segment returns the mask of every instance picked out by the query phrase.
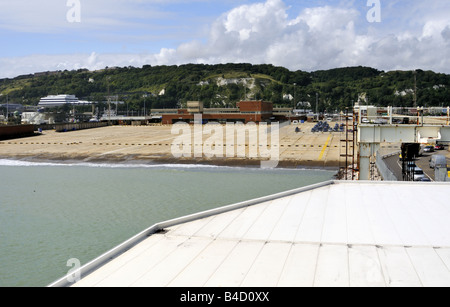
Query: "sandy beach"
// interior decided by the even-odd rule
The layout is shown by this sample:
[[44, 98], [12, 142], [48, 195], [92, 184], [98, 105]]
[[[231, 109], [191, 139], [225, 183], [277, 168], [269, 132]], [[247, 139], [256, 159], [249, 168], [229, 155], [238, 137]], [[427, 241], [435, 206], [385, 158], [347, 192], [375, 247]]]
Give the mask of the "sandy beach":
[[[18, 159], [32, 161], [68, 161], [101, 162], [152, 163], [184, 163], [207, 164], [230, 166], [259, 166], [262, 158], [249, 158], [249, 150], [253, 145], [247, 140], [245, 145], [246, 151], [245, 158], [239, 158], [237, 153], [233, 158], [221, 157], [217, 158], [197, 157], [187, 157], [175, 158], [172, 152], [172, 147], [176, 142], [178, 135], [172, 133], [172, 126], [112, 126], [100, 128], [59, 133], [52, 131], [45, 131], [41, 134], [31, 137], [0, 141], [0, 159]], [[324, 167], [336, 168], [345, 165], [345, 158], [340, 156], [345, 153], [345, 143], [340, 140], [345, 138], [345, 134], [335, 132], [331, 133], [312, 133], [313, 122], [303, 124], [287, 126], [280, 129], [279, 142], [279, 160], [278, 167]], [[204, 134], [203, 141], [207, 140], [209, 136]], [[295, 131], [296, 126], [300, 128], [300, 132]]]

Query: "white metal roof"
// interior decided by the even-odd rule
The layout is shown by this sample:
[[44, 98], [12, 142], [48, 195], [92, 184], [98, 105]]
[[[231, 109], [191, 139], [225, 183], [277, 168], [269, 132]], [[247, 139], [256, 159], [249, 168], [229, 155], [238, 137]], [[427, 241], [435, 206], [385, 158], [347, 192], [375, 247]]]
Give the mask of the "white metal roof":
[[[144, 240], [132, 240], [115, 250], [128, 250], [105, 264], [97, 265], [112, 255], [107, 254], [85, 267], [80, 280], [75, 286], [155, 286], [224, 287], [247, 286], [251, 287], [348, 286], [450, 286], [450, 203], [448, 199], [450, 185], [446, 183], [338, 182], [331, 182], [281, 194], [247, 203], [240, 204], [158, 225], [167, 232], [150, 235], [143, 233], [139, 235]], [[53, 285], [63, 285], [65, 281], [59, 281]]]

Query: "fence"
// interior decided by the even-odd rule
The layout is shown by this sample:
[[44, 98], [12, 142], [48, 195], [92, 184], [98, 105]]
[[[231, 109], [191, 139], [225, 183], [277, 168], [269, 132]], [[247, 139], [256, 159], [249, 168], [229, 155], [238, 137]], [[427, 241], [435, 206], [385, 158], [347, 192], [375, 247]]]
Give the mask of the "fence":
[[382, 155], [377, 152], [376, 166], [377, 166], [380, 175], [383, 181], [398, 181], [398, 179], [390, 169], [389, 169], [384, 160], [389, 157], [400, 154], [398, 152], [392, 153], [386, 155]]
[[97, 128], [102, 127], [108, 126], [108, 122], [91, 122], [87, 123], [74, 123], [60, 124], [56, 124], [55, 127], [56, 132], [64, 132], [80, 130]]

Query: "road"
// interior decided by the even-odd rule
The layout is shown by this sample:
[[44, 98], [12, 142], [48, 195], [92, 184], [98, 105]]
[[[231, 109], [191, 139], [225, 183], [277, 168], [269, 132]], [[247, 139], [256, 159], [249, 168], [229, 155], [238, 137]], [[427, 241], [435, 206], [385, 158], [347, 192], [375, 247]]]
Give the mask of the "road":
[[393, 173], [398, 180], [399, 181], [403, 181], [402, 178], [403, 177], [402, 174], [401, 164], [399, 162], [399, 157], [398, 155], [394, 155], [385, 159], [384, 160], [387, 166]]
[[432, 181], [435, 181], [435, 170], [429, 167], [429, 162], [431, 158], [432, 155], [436, 154], [440, 154], [438, 150], [437, 152], [429, 153], [425, 153], [416, 161], [416, 165], [422, 169], [424, 171], [425, 175], [429, 177]]
[[[435, 171], [429, 167], [429, 163], [431, 156], [436, 154], [445, 155], [447, 151], [436, 151], [431, 153], [425, 153], [415, 161], [416, 165], [422, 169], [427, 177], [434, 181], [435, 179]], [[399, 157], [396, 155], [385, 159], [386, 164], [388, 167], [394, 174], [398, 179], [398, 181], [403, 181], [402, 176], [402, 171], [401, 162], [399, 161]]]

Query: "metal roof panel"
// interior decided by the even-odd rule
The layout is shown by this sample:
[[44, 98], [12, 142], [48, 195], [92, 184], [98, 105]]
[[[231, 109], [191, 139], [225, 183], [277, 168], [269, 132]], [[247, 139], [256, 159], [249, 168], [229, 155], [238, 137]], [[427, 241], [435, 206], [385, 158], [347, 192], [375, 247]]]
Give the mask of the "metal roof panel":
[[[356, 286], [450, 286], [450, 242], [449, 233], [450, 203], [444, 201], [448, 195], [450, 184], [426, 183], [407, 183], [331, 182], [225, 207], [159, 224], [131, 239], [114, 251], [115, 257], [111, 252], [86, 265], [82, 271], [86, 276], [74, 286], [224, 286], [228, 287], [243, 286]], [[167, 231], [159, 233], [154, 232], [162, 227]]]

